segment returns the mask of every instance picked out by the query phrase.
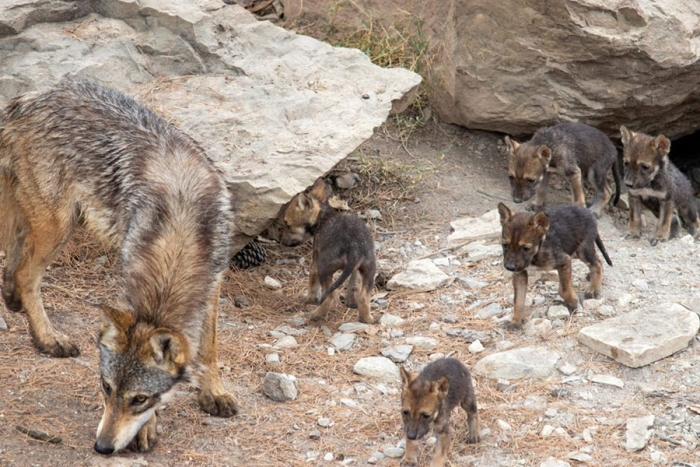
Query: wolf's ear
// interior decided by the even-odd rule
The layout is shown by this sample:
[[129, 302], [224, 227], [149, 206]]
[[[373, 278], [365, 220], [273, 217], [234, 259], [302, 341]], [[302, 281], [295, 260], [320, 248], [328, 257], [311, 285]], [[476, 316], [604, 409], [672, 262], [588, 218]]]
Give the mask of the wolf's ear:
[[621, 139], [624, 146], [628, 145], [631, 140], [634, 136], [635, 134], [634, 132], [630, 132], [623, 124], [620, 128], [621, 135]]
[[153, 357], [157, 365], [174, 366], [173, 370], [176, 374], [182, 366], [183, 367], [187, 361], [188, 347], [187, 341], [181, 333], [162, 328], [156, 330], [150, 338], [150, 342], [153, 352]]
[[313, 200], [305, 193], [300, 193], [297, 198], [297, 205], [299, 209], [299, 210], [304, 211], [312, 210], [314, 206]]
[[431, 388], [432, 392], [436, 393], [440, 401], [446, 397], [449, 390], [450, 384], [449, 380], [444, 375], [437, 381], [433, 382]]
[[402, 383], [404, 388], [407, 388], [411, 383], [414, 379], [414, 378], [402, 365], [400, 368], [400, 372]]
[[543, 211], [539, 211], [532, 217], [531, 224], [535, 226], [537, 230], [538, 230], [542, 233], [546, 233], [548, 231], [550, 224], [550, 217]]
[[498, 207], [498, 211], [500, 216], [500, 220], [502, 225], [504, 224], [512, 218], [513, 214], [510, 210], [505, 204], [499, 202]]
[[663, 135], [660, 135], [655, 138], [654, 142], [654, 146], [657, 150], [659, 152], [663, 155], [663, 159], [667, 156], [670, 150], [671, 143], [669, 139]]
[[324, 203], [332, 196], [332, 188], [327, 182], [320, 177], [314, 184], [311, 189], [310, 194], [320, 201]]
[[135, 318], [133, 314], [127, 311], [111, 307], [107, 305], [101, 305], [100, 307], [102, 314], [102, 321], [100, 335], [100, 343], [112, 349], [117, 349], [125, 347], [126, 343], [126, 332], [135, 322]]
[[511, 140], [507, 135], [504, 139], [506, 146], [508, 150], [509, 154], [514, 154], [520, 146], [518, 142]]
[[535, 154], [535, 157], [539, 158], [545, 165], [548, 165], [551, 159], [551, 149], [546, 145], [541, 145], [537, 150]]

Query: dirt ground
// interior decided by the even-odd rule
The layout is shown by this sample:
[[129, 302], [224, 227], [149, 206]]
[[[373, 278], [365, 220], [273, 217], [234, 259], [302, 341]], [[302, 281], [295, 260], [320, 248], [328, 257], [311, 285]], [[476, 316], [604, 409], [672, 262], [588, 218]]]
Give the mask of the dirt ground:
[[[452, 422], [456, 430], [452, 466], [538, 466], [550, 456], [578, 465], [568, 455], [578, 451], [592, 456], [587, 465], [630, 466], [665, 465], [683, 466], [700, 465], [696, 448], [700, 431], [699, 344], [695, 339], [687, 349], [645, 368], [629, 369], [578, 344], [577, 330], [605, 318], [591, 311], [579, 313], [543, 337], [527, 337], [521, 332], [504, 330], [493, 318], [477, 319], [473, 313], [490, 302], [501, 304], [506, 315], [513, 290], [498, 257], [471, 264], [457, 249], [430, 257], [450, 256], [451, 264], [441, 268], [453, 278], [464, 277], [488, 283], [484, 288], [471, 289], [457, 280], [433, 293], [391, 292], [381, 298], [387, 304], [373, 314], [391, 313], [406, 320], [395, 332], [377, 325], [370, 334], [360, 333], [350, 350], [329, 355], [329, 338], [343, 322], [356, 321], [355, 312], [338, 304], [325, 324], [300, 324], [309, 307], [299, 297], [305, 287], [310, 257], [309, 245], [293, 249], [268, 244], [269, 260], [260, 268], [230, 271], [225, 277], [219, 321], [219, 358], [225, 383], [240, 401], [241, 414], [231, 419], [217, 419], [198, 411], [195, 389], [182, 385], [172, 403], [160, 410], [160, 443], [148, 454], [124, 452], [106, 459], [91, 449], [103, 406], [97, 368], [98, 311], [86, 302], [108, 301], [114, 295], [115, 259], [81, 234], [49, 269], [43, 287], [44, 301], [52, 323], [79, 343], [82, 355], [73, 359], [51, 359], [38, 354], [31, 345], [25, 316], [0, 309], [11, 330], [0, 334], [0, 466], [253, 466], [366, 465], [372, 454], [402, 440], [398, 382], [385, 384], [353, 374], [352, 367], [361, 357], [378, 355], [388, 345], [403, 344], [407, 337], [418, 335], [437, 338], [438, 346], [430, 351], [415, 348], [405, 365], [415, 371], [437, 353], [454, 355], [470, 367], [508, 340], [515, 347], [537, 344], [557, 350], [577, 371], [568, 378], [556, 371], [546, 381], [514, 381], [504, 393], [488, 378], [475, 378], [484, 438], [480, 445], [465, 444], [466, 415], [456, 410]], [[381, 271], [396, 272], [410, 260], [444, 249], [451, 219], [485, 213], [504, 200], [510, 207], [505, 152], [499, 136], [432, 122], [407, 134], [404, 127], [388, 123], [341, 165], [357, 172], [363, 178], [359, 187], [337, 193], [358, 210], [378, 209], [383, 217], [373, 222]], [[697, 244], [678, 239], [652, 248], [647, 241], [656, 222], [647, 215], [646, 239], [625, 241], [626, 213], [616, 208], [606, 212], [600, 222], [601, 235], [616, 266], [606, 269], [603, 295], [615, 314], [672, 300], [683, 301], [699, 290]], [[264, 358], [277, 340], [268, 333], [283, 324], [302, 331], [296, 348], [279, 350], [281, 365], [275, 370], [298, 378], [299, 398], [293, 402], [277, 403], [262, 395], [262, 379], [269, 369]], [[629, 454], [624, 448], [626, 418], [655, 414], [654, 435], [644, 451]], [[538, 298], [533, 315], [560, 301], [551, 282], [544, 280], [530, 285], [528, 295]], [[480, 354], [469, 353], [466, 339], [450, 336], [448, 331], [464, 328], [487, 333], [494, 337]], [[17, 425], [61, 437], [57, 444], [34, 440], [16, 429]], [[624, 389], [591, 383], [592, 374], [614, 375], [625, 382]], [[551, 201], [566, 201], [569, 190], [562, 179], [554, 179]], [[586, 284], [586, 267], [576, 262], [573, 287], [581, 294]], [[264, 288], [263, 279], [268, 275], [283, 283], [281, 291]], [[422, 464], [428, 465], [433, 449], [423, 443]], [[234, 298], [245, 294], [251, 306], [236, 308]], [[540, 435], [545, 424], [561, 429], [547, 437]], [[399, 459], [384, 458], [376, 465], [399, 466]], [[633, 295], [629, 305], [620, 305], [617, 298], [626, 293]], [[458, 316], [457, 324], [440, 320], [446, 312]], [[332, 420], [326, 429], [316, 423], [321, 416]], [[331, 452], [334, 460], [323, 460]]]

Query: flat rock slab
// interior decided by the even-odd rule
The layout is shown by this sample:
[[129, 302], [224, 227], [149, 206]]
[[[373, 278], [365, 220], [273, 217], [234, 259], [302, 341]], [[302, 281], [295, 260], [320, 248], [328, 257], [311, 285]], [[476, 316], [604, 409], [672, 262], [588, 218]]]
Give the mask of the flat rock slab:
[[376, 356], [374, 357], [368, 357], [358, 360], [353, 369], [356, 374], [376, 378], [388, 382], [397, 382], [400, 378], [400, 373], [398, 368], [389, 358]]
[[411, 261], [408, 265], [405, 271], [399, 273], [392, 277], [387, 283], [387, 289], [394, 290], [406, 289], [418, 292], [426, 292], [434, 290], [445, 285], [450, 281], [450, 277], [441, 270], [429, 259]]
[[462, 218], [452, 221], [451, 224], [453, 231], [448, 237], [448, 248], [454, 247], [478, 240], [496, 239], [500, 236], [502, 228], [500, 222], [500, 217], [497, 210], [495, 209], [486, 213], [480, 217], [474, 217]]
[[233, 247], [235, 252], [270, 224], [285, 203], [333, 167], [373, 134], [373, 130], [417, 88], [421, 76], [404, 69], [384, 69], [373, 64], [365, 53], [355, 49], [339, 48], [258, 20], [242, 7], [217, 0], [184, 1], [134, 0], [69, 1], [21, 0], [0, 2], [0, 103], [29, 91], [47, 89], [64, 78], [89, 79], [134, 96], [198, 141], [223, 173], [234, 200], [235, 220]]
[[652, 428], [654, 423], [655, 417], [653, 414], [645, 417], [628, 419], [626, 423], [626, 438], [625, 449], [630, 452], [634, 452], [639, 451], [645, 448], [652, 435]]
[[542, 379], [551, 374], [560, 358], [560, 354], [547, 348], [541, 347], [524, 347], [489, 355], [478, 362], [473, 368], [473, 372], [478, 375], [496, 379], [515, 380], [525, 378]]
[[653, 309], [639, 310], [615, 317], [581, 329], [578, 335], [579, 342], [602, 354], [606, 355], [627, 366], [635, 368], [650, 364], [685, 348], [697, 333], [700, 326], [700, 320], [697, 314], [678, 304], [672, 303], [664, 303]]
[[381, 349], [382, 355], [388, 358], [397, 363], [401, 363], [407, 360], [411, 353], [413, 349], [413, 345], [395, 345], [397, 346], [388, 347]]

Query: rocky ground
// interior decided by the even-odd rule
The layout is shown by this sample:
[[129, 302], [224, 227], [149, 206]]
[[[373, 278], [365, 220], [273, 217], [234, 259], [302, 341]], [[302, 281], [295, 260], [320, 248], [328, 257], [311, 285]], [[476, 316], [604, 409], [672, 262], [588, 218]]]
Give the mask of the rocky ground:
[[[457, 410], [452, 419], [456, 430], [452, 466], [524, 466], [607, 465], [611, 466], [700, 465], [696, 449], [700, 430], [699, 343], [694, 337], [683, 350], [652, 364], [633, 370], [577, 342], [580, 329], [635, 310], [666, 309], [668, 301], [694, 306], [692, 298], [698, 291], [698, 244], [685, 237], [651, 247], [648, 241], [656, 221], [648, 215], [643, 240], [626, 240], [626, 210], [610, 208], [599, 221], [599, 230], [615, 266], [606, 267], [602, 301], [588, 302], [572, 317], [550, 315], [560, 305], [555, 274], [532, 276], [528, 292], [534, 327], [509, 332], [501, 326], [511, 310], [512, 286], [503, 268], [497, 240], [449, 248], [450, 223], [456, 219], [488, 213], [501, 201], [515, 208], [509, 199], [505, 152], [499, 136], [434, 123], [414, 128], [404, 122], [382, 127], [334, 173], [350, 170], [361, 176], [359, 185], [336, 193], [372, 221], [381, 273], [373, 308], [379, 324], [355, 327], [356, 313], [338, 304], [326, 323], [310, 324], [303, 317], [312, 308], [301, 302], [311, 256], [308, 245], [294, 249], [268, 245], [269, 261], [258, 269], [232, 271], [225, 279], [219, 324], [220, 362], [226, 383], [241, 401], [241, 414], [232, 420], [215, 419], [198, 411], [193, 390], [183, 386], [174, 401], [160, 412], [160, 444], [149, 454], [124, 453], [106, 459], [91, 452], [101, 412], [95, 337], [99, 315], [83, 301], [107, 301], [114, 292], [114, 257], [81, 237], [52, 266], [45, 279], [44, 299], [54, 324], [79, 342], [83, 353], [78, 359], [56, 360], [37, 355], [30, 344], [25, 315], [1, 312], [11, 329], [0, 333], [0, 466], [50, 465], [133, 466], [189, 465], [288, 466], [317, 465], [399, 465], [402, 443], [397, 367], [393, 365], [376, 377], [354, 373], [358, 361], [386, 355], [413, 371], [439, 356], [453, 355], [473, 369], [483, 358], [508, 350], [538, 348], [537, 354], [554, 355], [539, 379], [474, 375], [484, 440], [478, 445], [465, 444], [466, 416]], [[385, 289], [383, 283], [418, 259], [426, 260], [443, 274], [440, 287], [428, 293]], [[16, 429], [17, 425], [62, 437], [58, 444], [37, 441]], [[265, 395], [276, 383], [268, 371], [289, 375], [275, 397], [296, 399], [277, 403]], [[557, 203], [569, 199], [565, 180], [554, 177], [550, 200]], [[574, 288], [581, 296], [587, 285], [585, 265], [574, 263]], [[429, 464], [434, 437], [423, 443], [422, 464]], [[524, 363], [533, 368], [534, 354], [525, 354]]]

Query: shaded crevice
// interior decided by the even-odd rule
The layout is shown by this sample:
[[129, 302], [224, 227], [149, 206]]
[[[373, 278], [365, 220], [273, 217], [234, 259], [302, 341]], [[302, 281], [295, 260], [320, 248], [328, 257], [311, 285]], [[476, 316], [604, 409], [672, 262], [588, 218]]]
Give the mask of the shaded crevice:
[[672, 140], [671, 149], [669, 155], [670, 160], [691, 180], [696, 196], [700, 196], [700, 130], [694, 133]]

